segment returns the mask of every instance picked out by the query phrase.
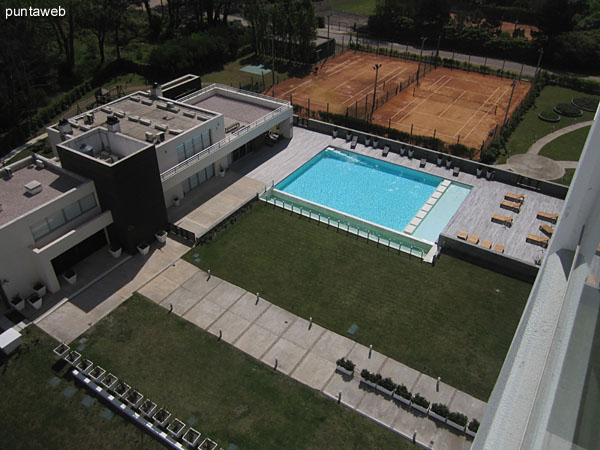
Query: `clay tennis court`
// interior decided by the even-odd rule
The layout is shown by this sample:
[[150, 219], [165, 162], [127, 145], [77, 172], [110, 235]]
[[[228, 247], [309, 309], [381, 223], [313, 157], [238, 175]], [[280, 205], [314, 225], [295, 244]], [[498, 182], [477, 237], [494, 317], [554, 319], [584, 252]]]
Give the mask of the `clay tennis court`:
[[[491, 131], [503, 124], [512, 89], [512, 80], [471, 72], [439, 68], [432, 71], [420, 80], [420, 86], [413, 85], [401, 92], [375, 111], [373, 115], [374, 122], [408, 132], [413, 128], [413, 134], [434, 136], [449, 143], [460, 143], [476, 149], [480, 148], [484, 140], [488, 139]], [[508, 119], [530, 89], [530, 83], [517, 81], [508, 115]]]
[[[375, 71], [372, 67], [377, 63], [382, 65], [379, 70], [378, 75], [377, 97], [381, 98], [386, 92], [395, 93], [401, 83], [405, 85], [415, 77], [418, 66], [417, 62], [394, 58], [363, 52], [348, 51], [317, 65], [318, 69], [317, 74], [312, 74], [302, 78], [290, 78], [276, 85], [274, 89], [276, 97], [287, 100], [292, 99], [293, 104], [308, 108], [310, 98], [310, 110], [326, 110], [329, 103], [329, 112], [345, 113], [347, 108], [352, 109], [360, 108], [364, 111], [366, 97], [370, 111], [375, 78]], [[270, 96], [274, 91], [269, 91]]]

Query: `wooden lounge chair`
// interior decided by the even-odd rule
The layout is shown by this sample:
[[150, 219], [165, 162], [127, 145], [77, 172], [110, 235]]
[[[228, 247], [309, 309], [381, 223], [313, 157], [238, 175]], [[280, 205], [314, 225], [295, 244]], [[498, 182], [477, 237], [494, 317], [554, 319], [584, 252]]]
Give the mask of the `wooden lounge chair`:
[[514, 202], [524, 203], [525, 198], [524, 194], [515, 194], [506, 192], [504, 197], [508, 200]]
[[540, 231], [541, 231], [549, 237], [551, 237], [554, 231], [554, 228], [551, 226], [547, 224], [543, 224], [539, 226]]
[[504, 253], [504, 245], [502, 244], [496, 243], [493, 248], [493, 250], [499, 253]]
[[479, 236], [475, 235], [476, 234], [471, 234], [467, 241], [468, 242], [475, 245], [479, 243]]
[[386, 157], [388, 154], [390, 149], [389, 145], [385, 145], [382, 153], [382, 156]]
[[356, 135], [355, 134], [352, 138], [351, 148], [353, 149], [356, 148], [357, 143], [358, 139], [358, 136]]
[[467, 240], [468, 238], [468, 233], [465, 231], [459, 231], [458, 235], [457, 233], [457, 237], [458, 239]]
[[483, 240], [480, 245], [485, 248], [487, 249], [491, 249], [492, 245], [492, 242], [488, 240]]
[[538, 219], [547, 221], [551, 223], [556, 224], [558, 218], [558, 214], [552, 213], [547, 213], [542, 211], [538, 211], [537, 216]]
[[546, 248], [548, 246], [549, 238], [550, 237], [545, 236], [541, 236], [530, 234], [528, 234], [526, 238], [526, 242]]
[[420, 163], [420, 167], [423, 168], [426, 166], [427, 159], [425, 158], [421, 158]]
[[513, 221], [513, 217], [511, 216], [504, 216], [497, 214], [493, 214], [490, 221], [505, 225], [509, 227], [512, 226]]
[[512, 202], [510, 201], [504, 200], [502, 201], [501, 202], [500, 207], [514, 212], [519, 213], [522, 205], [520, 202]]

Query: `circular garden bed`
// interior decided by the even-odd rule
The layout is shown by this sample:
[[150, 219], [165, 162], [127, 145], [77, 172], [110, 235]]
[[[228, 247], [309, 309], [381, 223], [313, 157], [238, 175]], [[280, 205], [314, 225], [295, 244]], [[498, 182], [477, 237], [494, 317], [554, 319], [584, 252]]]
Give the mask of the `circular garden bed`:
[[560, 117], [558, 114], [551, 110], [546, 110], [544, 111], [543, 111], [538, 114], [538, 118], [544, 121], [549, 122], [555, 123], [560, 121]]
[[571, 102], [574, 106], [584, 111], [592, 112], [596, 112], [599, 103], [598, 99], [590, 97], [581, 97], [577, 98], [572, 98]]
[[578, 117], [582, 115], [582, 110], [572, 104], [568, 103], [561, 103], [554, 106], [553, 110], [558, 114], [569, 117]]

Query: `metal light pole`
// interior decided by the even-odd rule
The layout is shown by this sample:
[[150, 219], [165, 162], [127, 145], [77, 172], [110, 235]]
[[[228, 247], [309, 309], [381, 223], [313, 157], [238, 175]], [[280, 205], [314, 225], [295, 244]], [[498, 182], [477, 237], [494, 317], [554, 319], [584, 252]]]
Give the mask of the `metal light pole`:
[[418, 69], [417, 74], [417, 86], [420, 86], [420, 84], [419, 80], [421, 64], [423, 51], [424, 45], [424, 43], [427, 39], [427, 37], [421, 37], [422, 44], [421, 45], [419, 61]]
[[505, 124], [506, 124], [507, 118], [512, 101], [514, 92], [516, 85], [516, 80], [513, 79], [511, 93], [506, 111], [505, 116], [502, 127], [504, 128]]
[[538, 77], [540, 69], [540, 66], [542, 58], [544, 51], [542, 47], [540, 50], [538, 61], [536, 66], [535, 77], [536, 78]]
[[375, 64], [373, 67], [373, 68], [376, 72], [374, 87], [373, 99], [371, 115], [371, 121], [374, 111], [377, 85], [378, 73], [379, 68], [383, 65], [381, 64]]

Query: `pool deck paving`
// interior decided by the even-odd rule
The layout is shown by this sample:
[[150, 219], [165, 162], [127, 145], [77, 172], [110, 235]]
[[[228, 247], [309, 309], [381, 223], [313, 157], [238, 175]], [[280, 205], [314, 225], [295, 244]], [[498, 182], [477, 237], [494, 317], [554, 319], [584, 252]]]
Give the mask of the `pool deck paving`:
[[[361, 344], [293, 314], [261, 298], [234, 285], [213, 275], [209, 277], [207, 273], [180, 259], [144, 286], [141, 292], [153, 301], [176, 314], [262, 362], [266, 365], [320, 392], [345, 406], [411, 440], [415, 431], [417, 444], [432, 449], [469, 449], [472, 439], [360, 383], [358, 374], [364, 368], [405, 384], [412, 393], [420, 393], [432, 402], [446, 403], [449, 408], [481, 420], [485, 410], [485, 403], [442, 382], [438, 386], [436, 380]], [[342, 356], [350, 359], [356, 363], [355, 375], [352, 379], [336, 372], [336, 360]], [[179, 286], [167, 294], [161, 283], [168, 270], [169, 280], [178, 280]]]

